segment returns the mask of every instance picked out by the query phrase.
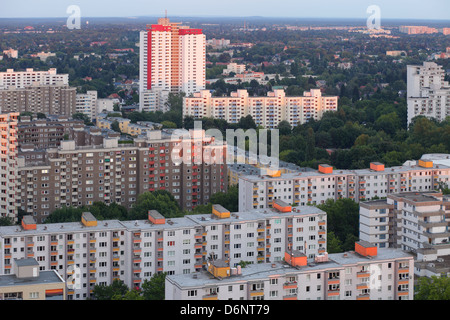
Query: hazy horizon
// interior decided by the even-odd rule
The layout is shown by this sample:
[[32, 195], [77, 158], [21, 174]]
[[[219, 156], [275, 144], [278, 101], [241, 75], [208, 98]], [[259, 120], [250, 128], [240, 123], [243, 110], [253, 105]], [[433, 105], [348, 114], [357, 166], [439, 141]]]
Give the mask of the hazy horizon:
[[201, 17], [205, 18], [220, 17], [233, 18], [258, 17], [262, 18], [327, 19], [366, 19], [371, 15], [366, 10], [373, 5], [377, 5], [381, 11], [381, 19], [392, 20], [450, 20], [449, 14], [450, 10], [450, 1], [444, 0], [429, 0], [425, 2], [421, 0], [325, 0], [314, 2], [299, 0], [281, 0], [275, 3], [264, 0], [249, 0], [245, 1], [229, 0], [225, 2], [208, 0], [192, 0], [188, 2], [177, 0], [158, 1], [140, 0], [117, 1], [97, 0], [42, 0], [38, 2], [34, 0], [16, 0], [18, 1], [3, 3], [0, 18], [20, 19], [25, 18], [68, 18], [67, 8], [72, 5], [76, 5], [81, 9], [81, 18], [130, 18], [157, 17], [164, 16], [166, 9], [169, 17]]

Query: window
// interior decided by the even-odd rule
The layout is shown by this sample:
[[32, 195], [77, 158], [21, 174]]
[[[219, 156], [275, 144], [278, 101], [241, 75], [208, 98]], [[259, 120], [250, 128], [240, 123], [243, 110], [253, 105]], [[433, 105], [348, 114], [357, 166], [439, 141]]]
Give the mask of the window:
[[198, 296], [197, 295], [197, 290], [189, 290], [188, 293], [188, 297]]

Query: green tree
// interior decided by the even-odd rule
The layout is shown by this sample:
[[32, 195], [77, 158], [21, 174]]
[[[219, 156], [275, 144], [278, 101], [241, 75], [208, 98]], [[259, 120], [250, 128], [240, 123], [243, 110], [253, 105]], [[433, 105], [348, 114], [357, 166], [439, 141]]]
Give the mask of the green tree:
[[161, 273], [156, 273], [149, 279], [151, 280], [145, 279], [142, 285], [142, 296], [143, 296], [145, 300], [164, 300], [165, 298], [165, 280], [167, 273], [163, 272]]
[[162, 121], [161, 123], [164, 129], [165, 128], [177, 128], [177, 124], [171, 121]]
[[78, 120], [82, 120], [86, 126], [93, 126], [93, 124], [91, 120], [90, 120], [88, 116], [82, 113], [76, 113], [72, 115], [72, 118]]
[[440, 277], [434, 276], [429, 277], [420, 277], [418, 281], [416, 292], [414, 298], [416, 300], [450, 300], [450, 278], [445, 276]]
[[228, 188], [227, 192], [218, 192], [212, 195], [210, 199], [210, 203], [215, 204], [219, 204], [230, 211], [231, 212], [237, 212], [239, 209], [239, 190], [237, 185], [233, 185]]
[[112, 122], [111, 125], [111, 129], [117, 132], [121, 133], [120, 126], [119, 127], [119, 122], [116, 120]]
[[324, 203], [316, 206], [327, 213], [327, 218], [328, 232], [332, 232], [337, 239], [342, 243], [341, 247], [343, 251], [354, 250], [354, 241], [358, 240], [359, 232], [359, 205], [351, 199], [343, 198], [335, 201], [333, 199], [329, 199]]
[[129, 220], [134, 220], [147, 219], [149, 210], [156, 210], [162, 215], [167, 218], [181, 216], [182, 212], [177, 202], [171, 193], [167, 191], [163, 190], [158, 190], [153, 192], [146, 192], [139, 195], [135, 204], [131, 210], [129, 214]]
[[10, 226], [14, 225], [14, 223], [13, 218], [9, 217], [0, 217], [0, 226]]
[[129, 290], [124, 294], [117, 294], [112, 297], [111, 300], [144, 300], [146, 299], [142, 296], [141, 292], [135, 289], [131, 289], [133, 290]]
[[327, 252], [330, 253], [338, 253], [343, 251], [342, 248], [342, 244], [341, 240], [338, 239], [334, 233], [335, 232], [330, 231], [328, 232], [327, 233]]
[[314, 131], [312, 128], [308, 128], [307, 130], [306, 143], [306, 151], [305, 160], [308, 161], [315, 159], [316, 154], [315, 145], [315, 136]]
[[128, 288], [123, 281], [115, 279], [110, 285], [95, 285], [93, 291], [92, 295], [92, 299], [97, 300], [112, 300], [114, 296], [116, 300], [120, 297], [122, 297], [127, 293], [129, 289]]
[[292, 127], [290, 123], [288, 121], [284, 120], [278, 124], [277, 128], [279, 131], [280, 135], [289, 135], [291, 133]]

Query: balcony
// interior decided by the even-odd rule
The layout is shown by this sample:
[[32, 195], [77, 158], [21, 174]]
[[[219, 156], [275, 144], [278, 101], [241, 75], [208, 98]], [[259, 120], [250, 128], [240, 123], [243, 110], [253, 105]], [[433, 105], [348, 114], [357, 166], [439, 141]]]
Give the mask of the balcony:
[[216, 293], [209, 293], [211, 294], [207, 294], [202, 296], [202, 300], [218, 300], [218, 294]]
[[297, 282], [295, 281], [293, 282], [287, 282], [283, 284], [283, 289], [296, 289], [297, 287]]
[[357, 278], [359, 278], [370, 277], [370, 273], [367, 271], [359, 271], [361, 272], [357, 272]]

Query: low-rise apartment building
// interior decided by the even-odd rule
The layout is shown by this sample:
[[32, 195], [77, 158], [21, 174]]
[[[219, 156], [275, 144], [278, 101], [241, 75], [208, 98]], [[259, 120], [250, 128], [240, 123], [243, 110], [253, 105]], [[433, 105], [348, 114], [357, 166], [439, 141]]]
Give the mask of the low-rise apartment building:
[[208, 271], [191, 274], [167, 275], [165, 288], [166, 300], [412, 300], [414, 292], [414, 263], [413, 256], [398, 249], [378, 249], [370, 244], [360, 240], [355, 245], [355, 251], [323, 255], [310, 262], [306, 261], [303, 253], [296, 251], [285, 251], [285, 262], [262, 264], [244, 268], [231, 268], [226, 260], [208, 260]]
[[65, 300], [66, 285], [65, 282], [59, 274], [55, 270], [39, 271], [39, 263], [33, 258], [24, 258], [22, 259], [14, 259], [14, 274], [0, 275], [0, 300]]
[[58, 147], [61, 141], [64, 140], [64, 136], [69, 133], [71, 129], [84, 127], [83, 121], [79, 120], [71, 119], [67, 117], [61, 117], [41, 119], [35, 119], [31, 120], [29, 116], [21, 116], [18, 125], [18, 139], [19, 147], [29, 144], [32, 144], [35, 149], [45, 149]]

